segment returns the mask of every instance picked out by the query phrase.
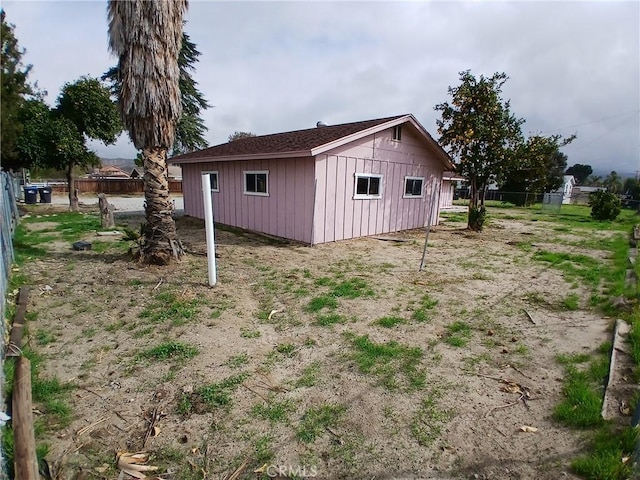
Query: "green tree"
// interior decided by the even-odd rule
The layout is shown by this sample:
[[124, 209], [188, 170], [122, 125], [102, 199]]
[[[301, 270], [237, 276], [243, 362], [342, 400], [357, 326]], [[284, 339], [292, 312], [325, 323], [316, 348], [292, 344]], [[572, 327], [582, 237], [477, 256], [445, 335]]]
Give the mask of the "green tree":
[[99, 161], [98, 157], [86, 147], [86, 138], [102, 141], [106, 145], [114, 143], [122, 129], [119, 120], [118, 110], [111, 98], [109, 90], [96, 79], [85, 77], [64, 85], [58, 98], [56, 108], [52, 109], [40, 98], [26, 101], [21, 111], [20, 121], [25, 125], [17, 143], [24, 167], [51, 168], [65, 172], [69, 189], [70, 210], [78, 211], [78, 199], [73, 187], [74, 170], [78, 167], [85, 168], [97, 165]]
[[609, 192], [614, 193], [621, 193], [623, 186], [622, 178], [618, 175], [616, 171], [611, 171], [603, 181], [603, 186], [605, 186]]
[[626, 178], [624, 182], [623, 189], [624, 194], [628, 196], [629, 199], [633, 200], [640, 201], [640, 181], [636, 178]]
[[[199, 60], [200, 53], [188, 35], [183, 32], [180, 51], [178, 59], [179, 72], [179, 84], [182, 108], [182, 114], [176, 126], [174, 140], [170, 155], [172, 156], [208, 147], [205, 135], [208, 130], [201, 116], [201, 112], [211, 107], [197, 87], [197, 83], [193, 78], [192, 73], [195, 69], [195, 65]], [[120, 70], [118, 66], [114, 66], [102, 75], [102, 79], [110, 83], [113, 94], [118, 98], [121, 86]]]
[[256, 135], [255, 134], [251, 132], [239, 131], [235, 131], [235, 132], [229, 135], [228, 140], [229, 143], [239, 139], [246, 138], [255, 137]]
[[4, 168], [20, 168], [19, 153], [17, 148], [18, 138], [22, 130], [22, 124], [20, 120], [20, 112], [25, 102], [25, 98], [33, 93], [31, 86], [27, 83], [27, 78], [31, 69], [31, 65], [23, 65], [22, 60], [25, 50], [20, 48], [14, 32], [15, 26], [6, 22], [6, 13], [0, 8], [0, 17], [1, 21], [0, 34], [2, 44], [1, 57], [0, 86], [0, 157]]
[[[75, 126], [84, 143], [85, 137], [91, 139], [100, 141], [106, 145], [114, 143], [122, 130], [117, 107], [112, 100], [109, 89], [97, 79], [88, 77], [83, 77], [72, 83], [66, 83], [62, 88], [61, 93], [57, 100], [57, 106], [54, 111], [54, 115], [69, 121]], [[63, 169], [66, 173], [69, 191], [70, 210], [78, 211], [78, 200], [77, 195], [73, 188], [73, 177], [74, 167], [79, 166], [84, 167], [92, 165], [94, 155], [84, 155], [77, 158], [67, 158], [64, 164], [48, 165], [51, 167]]]
[[183, 38], [183, 18], [187, 8], [187, 0], [175, 0], [168, 2], [151, 2], [142, 0], [121, 1], [109, 0], [109, 47], [118, 57], [118, 77], [120, 81], [118, 103], [124, 124], [135, 147], [142, 151], [143, 157], [146, 223], [143, 244], [140, 251], [142, 260], [148, 263], [164, 265], [182, 257], [184, 250], [178, 238], [175, 223], [172, 216], [173, 208], [169, 193], [167, 154], [174, 142], [177, 123], [183, 111], [179, 84], [180, 72], [178, 60]]
[[484, 201], [487, 188], [490, 183], [501, 180], [515, 157], [515, 152], [522, 141], [521, 126], [524, 120], [516, 118], [511, 112], [509, 101], [503, 101], [501, 97], [502, 86], [508, 78], [505, 73], [496, 73], [488, 78], [481, 75], [478, 79], [468, 71], [460, 72], [460, 86], [448, 88], [448, 94], [452, 97], [451, 104], [447, 102], [436, 105], [435, 110], [441, 112], [441, 120], [437, 121], [440, 143], [456, 161], [458, 173], [467, 178], [470, 186], [470, 196], [468, 228], [476, 231], [481, 230], [485, 215]]
[[584, 185], [587, 179], [593, 172], [592, 167], [589, 165], [578, 164], [574, 164], [566, 170], [565, 174], [574, 176], [577, 185]]
[[[26, 101], [20, 113], [20, 120], [24, 126], [18, 141], [17, 148], [20, 154], [22, 165], [26, 168], [36, 167], [45, 168], [52, 168], [67, 172], [67, 181], [73, 175], [69, 173], [75, 166], [89, 166], [99, 164], [99, 159], [95, 154], [87, 149], [84, 137], [73, 122], [54, 111], [41, 99], [32, 99]], [[71, 190], [70, 193], [70, 207], [77, 210], [77, 202], [71, 202]], [[70, 190], [73, 183], [69, 183]]]
[[539, 135], [532, 135], [518, 149], [517, 162], [513, 162], [510, 168], [506, 170], [505, 179], [499, 187], [508, 193], [507, 199], [517, 205], [524, 205], [534, 203], [538, 194], [555, 190], [561, 187], [564, 183], [564, 174], [567, 164], [567, 157], [559, 149], [572, 141], [576, 137], [563, 138], [559, 135], [547, 137]]

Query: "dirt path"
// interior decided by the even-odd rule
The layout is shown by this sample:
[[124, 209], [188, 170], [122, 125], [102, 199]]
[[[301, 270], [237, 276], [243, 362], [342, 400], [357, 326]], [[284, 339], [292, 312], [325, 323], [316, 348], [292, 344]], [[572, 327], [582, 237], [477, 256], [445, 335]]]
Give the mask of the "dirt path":
[[[429, 478], [544, 479], [573, 478], [568, 463], [582, 450], [581, 436], [552, 420], [553, 409], [561, 397], [562, 367], [554, 360], [558, 353], [591, 353], [606, 339], [609, 322], [587, 309], [592, 290], [531, 258], [535, 249], [575, 250], [564, 237], [610, 235], [606, 232], [559, 233], [542, 222], [498, 219], [482, 234], [469, 233], [458, 223], [444, 223], [431, 234], [425, 271], [417, 272], [423, 245], [423, 231], [405, 232], [400, 243], [367, 238], [310, 247], [275, 242], [249, 234], [217, 231], [220, 284], [211, 290], [207, 282], [204, 231], [200, 220], [178, 218], [179, 233], [192, 254], [178, 265], [163, 270], [131, 263], [119, 250], [72, 252], [65, 243], [52, 243], [51, 255], [28, 264], [24, 270], [34, 284], [29, 310], [38, 314], [30, 327], [32, 347], [45, 355], [48, 374], [77, 386], [72, 396], [73, 421], [51, 440], [49, 459], [71, 478], [71, 472], [90, 471], [93, 478], [115, 478], [113, 455], [118, 450], [151, 451], [153, 464], [184, 478], [226, 478], [246, 461], [239, 478], [256, 478], [255, 469], [276, 465], [290, 475], [296, 467], [298, 477], [337, 478]], [[143, 444], [147, 424], [144, 412], [161, 411], [157, 432]], [[141, 218], [120, 214], [117, 222], [135, 225]], [[562, 305], [568, 297], [577, 298], [579, 308], [569, 311]], [[190, 357], [174, 343], [196, 348], [199, 354]], [[581, 252], [599, 259], [603, 252], [582, 248]], [[522, 402], [514, 384], [531, 394]], [[164, 345], [166, 355], [154, 353], [149, 350]], [[536, 427], [535, 433], [521, 431], [524, 426]]]

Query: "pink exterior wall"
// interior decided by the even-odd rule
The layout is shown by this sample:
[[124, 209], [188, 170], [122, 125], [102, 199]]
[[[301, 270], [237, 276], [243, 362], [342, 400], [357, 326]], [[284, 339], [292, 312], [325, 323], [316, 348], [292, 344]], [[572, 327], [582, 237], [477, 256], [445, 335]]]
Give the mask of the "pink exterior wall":
[[[218, 171], [219, 192], [212, 192], [214, 217], [215, 222], [295, 240], [311, 244], [314, 189], [314, 163], [312, 158], [283, 159], [225, 162], [210, 162], [191, 164], [183, 164], [183, 185], [185, 214], [199, 218], [204, 218], [201, 171]], [[244, 171], [257, 171], [269, 171], [268, 184], [269, 196], [244, 195]]]
[[[433, 221], [436, 221], [439, 210], [439, 199], [432, 205], [434, 188], [438, 193], [444, 168], [433, 151], [405, 124], [402, 129], [402, 140], [398, 142], [392, 140], [392, 128], [316, 156], [315, 167], [317, 190], [314, 212], [313, 244], [422, 227], [426, 225], [433, 205]], [[380, 199], [354, 199], [354, 177], [356, 173], [370, 173], [383, 175], [381, 187], [382, 194]], [[405, 176], [423, 177], [423, 196], [419, 198], [404, 198]]]
[[440, 208], [445, 208], [453, 206], [454, 188], [454, 183], [450, 181], [442, 181], [442, 188], [440, 196]]

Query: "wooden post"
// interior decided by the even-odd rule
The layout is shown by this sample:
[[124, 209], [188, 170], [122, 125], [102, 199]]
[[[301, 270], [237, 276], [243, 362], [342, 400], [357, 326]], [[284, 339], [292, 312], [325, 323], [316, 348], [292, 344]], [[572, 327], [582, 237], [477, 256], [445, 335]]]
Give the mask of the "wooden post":
[[99, 208], [101, 216], [101, 224], [102, 228], [114, 228], [115, 226], [113, 207], [114, 206], [110, 205], [104, 193], [100, 193], [98, 196], [99, 200]]
[[39, 478], [32, 410], [31, 375], [30, 361], [26, 357], [22, 356], [17, 358], [14, 380], [12, 403], [14, 442], [14, 460], [16, 480], [35, 480]]

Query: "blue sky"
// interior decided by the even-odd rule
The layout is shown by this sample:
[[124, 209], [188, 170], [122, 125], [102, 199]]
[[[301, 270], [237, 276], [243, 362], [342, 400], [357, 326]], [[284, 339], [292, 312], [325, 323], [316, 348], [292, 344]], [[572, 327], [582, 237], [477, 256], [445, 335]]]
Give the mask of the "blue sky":
[[[578, 135], [577, 141], [564, 148], [569, 164], [586, 163], [599, 170], [632, 173], [640, 169], [640, 2], [580, 1], [559, 2], [485, 1], [458, 2], [227, 2], [191, 1], [185, 29], [202, 54], [194, 76], [212, 107], [204, 113], [210, 145], [222, 143], [237, 129], [262, 134], [313, 127], [319, 119], [331, 125], [411, 112], [437, 138], [435, 105], [449, 99], [446, 88], [458, 84], [458, 72], [469, 69], [476, 75], [504, 72], [511, 77], [502, 90], [516, 115], [525, 119], [524, 133]], [[24, 61], [34, 65], [30, 79], [49, 92], [48, 101], [53, 105], [62, 85], [84, 75], [99, 76], [116, 62], [108, 51], [106, 1], [1, 1], [9, 22], [15, 24], [19, 44], [28, 51]], [[134, 157], [136, 152], [124, 133], [115, 146], [91, 145], [101, 157]]]

